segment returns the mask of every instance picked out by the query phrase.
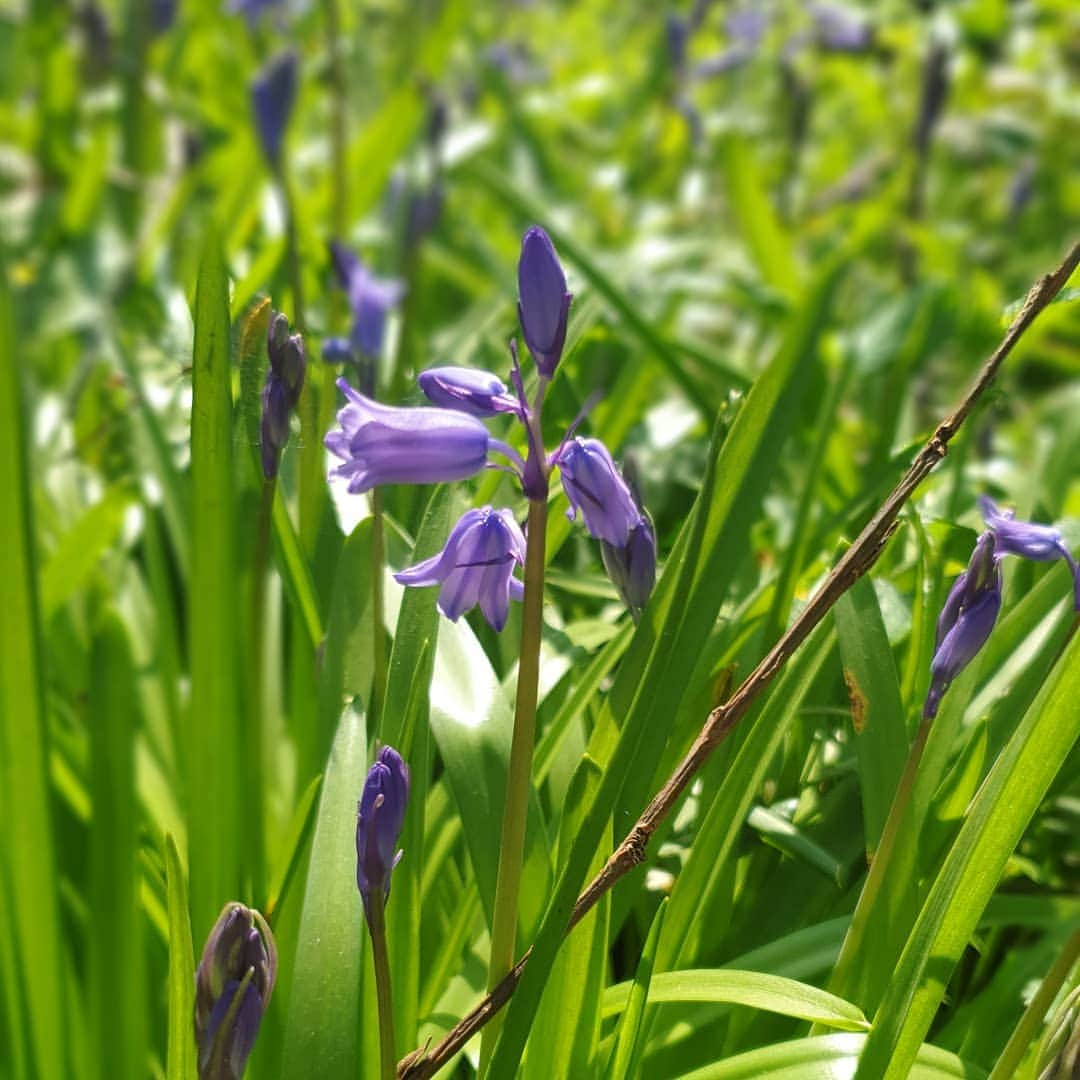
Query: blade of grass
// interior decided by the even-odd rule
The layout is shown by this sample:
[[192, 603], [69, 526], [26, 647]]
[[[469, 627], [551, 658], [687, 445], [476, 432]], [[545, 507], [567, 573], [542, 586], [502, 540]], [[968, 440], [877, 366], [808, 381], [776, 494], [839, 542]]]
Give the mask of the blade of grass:
[[186, 881], [175, 841], [171, 835], [166, 834], [164, 844], [169, 934], [169, 959], [167, 985], [168, 1009], [167, 1080], [195, 1080], [196, 1071], [193, 1023], [195, 966], [189, 914]]

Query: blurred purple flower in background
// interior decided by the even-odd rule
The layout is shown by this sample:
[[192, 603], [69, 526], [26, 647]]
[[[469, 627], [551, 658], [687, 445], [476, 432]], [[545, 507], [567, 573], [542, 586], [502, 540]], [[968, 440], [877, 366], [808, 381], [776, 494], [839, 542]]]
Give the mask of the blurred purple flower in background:
[[367, 914], [371, 893], [380, 892], [383, 900], [389, 896], [391, 873], [403, 854], [397, 847], [408, 802], [410, 782], [409, 770], [399, 753], [390, 746], [384, 746], [368, 772], [358, 806], [356, 831], [357, 883]]
[[381, 355], [387, 316], [398, 304], [404, 295], [404, 286], [400, 281], [380, 278], [371, 273], [356, 254], [339, 243], [332, 243], [330, 247], [332, 259], [340, 283], [347, 295], [353, 321], [350, 338], [353, 348], [363, 357], [376, 359]]
[[238, 903], [229, 903], [222, 911], [207, 940], [195, 976], [194, 1021], [200, 1080], [239, 1080], [258, 1033], [261, 1022], [274, 988], [277, 969], [276, 945], [269, 927], [259, 912]]
[[266, 159], [275, 171], [280, 170], [282, 142], [295, 100], [297, 85], [297, 55], [289, 49], [268, 60], [253, 81], [251, 91], [257, 134]]
[[810, 6], [810, 13], [813, 25], [814, 41], [825, 51], [855, 53], [867, 51], [874, 43], [874, 29], [862, 16], [847, 8], [833, 4], [815, 3]]
[[464, 612], [477, 605], [490, 625], [497, 631], [502, 631], [508, 616], [510, 599], [522, 600], [523, 584], [512, 576], [515, 565], [523, 565], [526, 551], [525, 537], [509, 509], [496, 510], [488, 506], [466, 512], [452, 530], [442, 551], [436, 555], [394, 575], [397, 582], [409, 586], [441, 585], [438, 606], [443, 615], [455, 622]]
[[538, 226], [532, 226], [524, 235], [518, 266], [519, 301], [518, 308], [522, 334], [542, 376], [551, 378], [560, 359], [565, 341], [568, 314], [572, 296], [567, 290], [566, 278], [552, 243], [546, 232]]
[[283, 0], [227, 0], [226, 9], [229, 13], [241, 15], [247, 20], [250, 26], [254, 27], [265, 12], [280, 9], [283, 5]]
[[967, 568], [954, 582], [938, 620], [936, 631], [935, 651], [931, 663], [931, 683], [923, 709], [924, 718], [935, 718], [942, 697], [955, 677], [968, 665], [987, 640], [1000, 610], [1002, 581], [992, 534], [988, 532], [980, 536]]

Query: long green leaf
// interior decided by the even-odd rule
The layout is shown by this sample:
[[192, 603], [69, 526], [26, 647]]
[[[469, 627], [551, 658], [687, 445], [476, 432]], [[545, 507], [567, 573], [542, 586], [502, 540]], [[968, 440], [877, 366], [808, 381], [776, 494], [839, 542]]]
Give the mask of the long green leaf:
[[171, 835], [165, 834], [164, 848], [169, 934], [169, 959], [167, 987], [168, 1005], [167, 1080], [194, 1080], [196, 1074], [195, 1047], [193, 1031], [194, 985], [195, 965], [191, 932], [186, 881], [175, 841]]
[[55, 855], [49, 800], [47, 716], [43, 683], [34, 529], [27, 438], [28, 423], [24, 413], [19, 359], [5, 270], [0, 276], [0, 546], [6, 563], [0, 581], [0, 788], [3, 812], [1, 856], [5, 860], [12, 922], [9, 940], [18, 951], [18, 965], [25, 989], [29, 1030], [24, 1030], [12, 1011], [8, 1027], [14, 1037], [26, 1040], [26, 1052], [39, 1076], [58, 1077], [66, 1074], [66, 1032]]

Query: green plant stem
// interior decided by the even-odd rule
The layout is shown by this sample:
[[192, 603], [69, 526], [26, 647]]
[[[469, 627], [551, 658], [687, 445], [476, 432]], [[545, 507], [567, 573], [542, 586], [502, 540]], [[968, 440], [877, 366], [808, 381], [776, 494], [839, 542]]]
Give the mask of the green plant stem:
[[386, 695], [388, 672], [384, 624], [384, 592], [383, 585], [385, 554], [385, 537], [381, 493], [376, 487], [371, 493], [372, 528], [371, 539], [371, 596], [373, 631], [373, 676], [371, 702], [369, 710], [370, 722], [374, 731], [379, 732]]
[[378, 1008], [380, 1040], [380, 1070], [381, 1080], [394, 1080], [396, 1073], [396, 1051], [390, 967], [386, 939], [384, 898], [377, 888], [369, 894], [367, 907], [368, 925], [371, 939]]
[[896, 790], [878, 846], [871, 862], [867, 877], [861, 892], [830, 981], [830, 988], [842, 994], [853, 963], [859, 954], [869, 917], [884, 883], [893, 851], [902, 826], [915, 784], [915, 780], [931, 726], [931, 720], [924, 717], [921, 721]]
[[259, 506], [257, 515], [252, 559], [248, 670], [249, 679], [247, 725], [242, 756], [246, 778], [247, 828], [252, 870], [252, 894], [260, 903], [265, 896], [266, 882], [264, 823], [264, 800], [265, 774], [263, 724], [263, 676], [264, 672], [266, 577], [268, 567], [273, 508], [276, 491], [276, 479], [263, 479]]
[[1072, 933], [1025, 1010], [987, 1080], [1009, 1080], [1019, 1074], [1019, 1067], [1029, 1046], [1046, 1019], [1046, 1015], [1057, 994], [1080, 956], [1080, 929]]
[[[546, 500], [530, 500], [528, 514], [521, 643], [517, 684], [514, 726], [508, 771], [501, 836], [488, 975], [488, 990], [494, 988], [510, 970], [513, 964], [520, 888], [535, 735], [542, 619], [547, 508]], [[493, 1023], [485, 1029], [481, 1050], [481, 1070], [493, 1051], [499, 1025]]]

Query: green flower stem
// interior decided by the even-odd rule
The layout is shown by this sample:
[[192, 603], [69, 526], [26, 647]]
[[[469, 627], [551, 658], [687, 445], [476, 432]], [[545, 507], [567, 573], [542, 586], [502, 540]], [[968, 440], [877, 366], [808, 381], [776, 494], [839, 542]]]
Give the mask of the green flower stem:
[[374, 889], [369, 894], [367, 907], [368, 925], [371, 939], [378, 1008], [380, 1040], [380, 1080], [393, 1080], [396, 1076], [396, 1048], [392, 999], [391, 976], [386, 939], [384, 900], [380, 890]]
[[378, 731], [381, 723], [383, 704], [385, 700], [388, 675], [388, 667], [384, 623], [384, 593], [383, 586], [385, 555], [385, 540], [381, 492], [375, 487], [371, 493], [370, 503], [372, 516], [371, 551], [371, 595], [373, 630], [373, 680], [369, 715], [373, 730]]
[[[507, 779], [501, 837], [488, 976], [488, 990], [499, 983], [513, 965], [520, 889], [535, 733], [542, 622], [547, 506], [546, 500], [531, 500], [529, 504], [522, 618], [522, 632], [517, 685], [514, 727]], [[493, 1051], [499, 1023], [485, 1027], [481, 1051], [481, 1070]]]
[[263, 479], [255, 531], [251, 577], [251, 597], [248, 669], [249, 680], [247, 721], [242, 758], [246, 775], [248, 812], [246, 816], [252, 871], [252, 895], [260, 900], [265, 897], [266, 882], [263, 793], [265, 788], [263, 692], [265, 600], [273, 506], [276, 493], [276, 479]]

